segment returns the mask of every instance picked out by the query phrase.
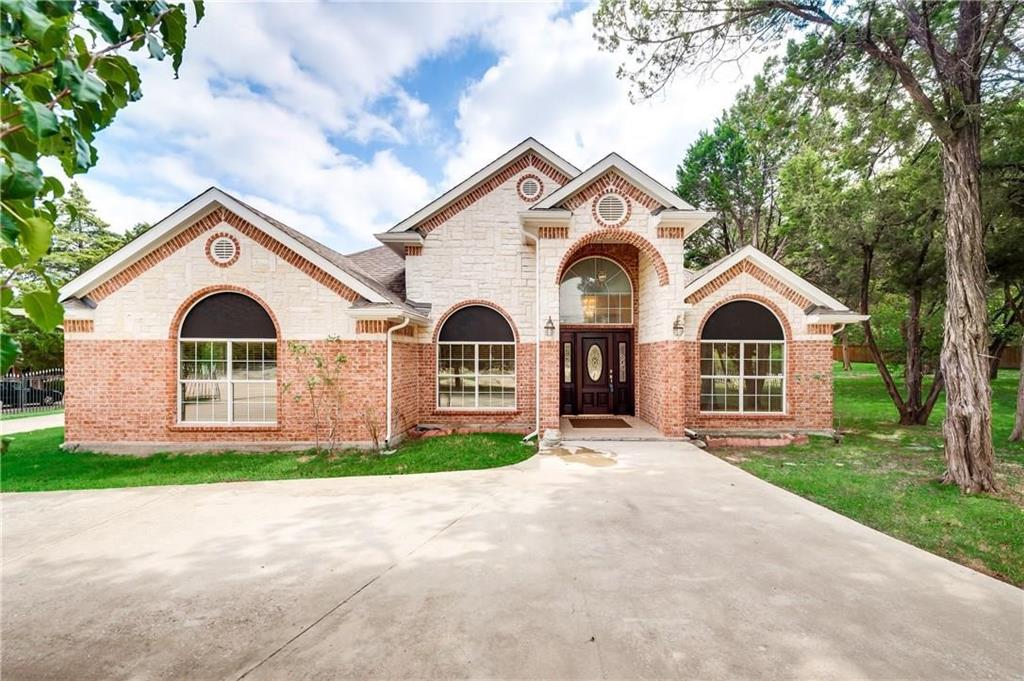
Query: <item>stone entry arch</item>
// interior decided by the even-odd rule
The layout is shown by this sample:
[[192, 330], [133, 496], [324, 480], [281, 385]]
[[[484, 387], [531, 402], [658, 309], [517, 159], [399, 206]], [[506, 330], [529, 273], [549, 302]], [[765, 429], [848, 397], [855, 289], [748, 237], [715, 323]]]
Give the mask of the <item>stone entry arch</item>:
[[[577, 258], [580, 251], [586, 246], [596, 243], [625, 243], [633, 246], [652, 259], [658, 278], [659, 286], [666, 286], [669, 282], [669, 273], [667, 265], [657, 248], [642, 236], [634, 232], [623, 230], [616, 230], [612, 235], [608, 229], [589, 233], [580, 238], [567, 249], [561, 260], [555, 279], [556, 284], [560, 283], [565, 271]], [[609, 237], [613, 237], [613, 241], [608, 241]]]

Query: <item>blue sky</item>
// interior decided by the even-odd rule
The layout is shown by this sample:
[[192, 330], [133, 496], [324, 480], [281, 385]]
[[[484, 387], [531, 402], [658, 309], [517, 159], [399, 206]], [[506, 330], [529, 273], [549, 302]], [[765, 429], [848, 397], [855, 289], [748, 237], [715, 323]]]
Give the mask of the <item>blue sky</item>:
[[207, 3], [207, 18], [191, 33], [179, 80], [172, 79], [169, 64], [141, 60], [144, 99], [130, 106], [99, 139], [100, 164], [79, 181], [103, 217], [120, 231], [139, 221], [155, 221], [212, 184], [217, 185], [345, 253], [376, 245], [372, 235], [389, 227], [527, 136], [533, 136], [582, 168], [615, 150], [671, 186], [675, 166], [700, 129], [707, 127], [760, 66], [754, 61], [714, 73], [681, 75], [662, 96], [632, 105], [628, 83], [614, 77], [622, 56], [599, 51], [592, 35], [590, 4], [369, 4]]

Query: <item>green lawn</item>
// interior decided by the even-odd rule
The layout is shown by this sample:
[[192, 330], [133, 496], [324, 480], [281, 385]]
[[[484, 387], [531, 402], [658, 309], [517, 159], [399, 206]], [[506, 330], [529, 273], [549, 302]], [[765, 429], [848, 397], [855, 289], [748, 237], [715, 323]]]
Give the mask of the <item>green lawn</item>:
[[12, 435], [10, 449], [0, 459], [0, 491], [13, 492], [203, 483], [234, 481], [337, 477], [359, 475], [388, 475], [489, 468], [515, 463], [531, 456], [537, 448], [532, 444], [523, 444], [518, 434], [476, 434], [443, 436], [407, 442], [391, 455], [354, 451], [331, 454], [314, 454], [310, 452], [191, 454], [160, 454], [142, 458], [138, 457], [65, 452], [59, 448], [64, 436], [62, 427]]
[[994, 495], [963, 496], [956, 488], [937, 483], [944, 469], [941, 430], [944, 402], [937, 407], [927, 427], [907, 427], [896, 424], [896, 414], [873, 365], [856, 365], [853, 373], [835, 372], [835, 420], [844, 437], [838, 446], [829, 438], [812, 438], [810, 444], [751, 450], [719, 450], [714, 453], [762, 478], [881, 531], [932, 552], [1017, 585], [1024, 586], [1024, 444], [1008, 442], [1016, 399], [1017, 371], [1001, 371], [993, 387], [993, 425], [1000, 490]]

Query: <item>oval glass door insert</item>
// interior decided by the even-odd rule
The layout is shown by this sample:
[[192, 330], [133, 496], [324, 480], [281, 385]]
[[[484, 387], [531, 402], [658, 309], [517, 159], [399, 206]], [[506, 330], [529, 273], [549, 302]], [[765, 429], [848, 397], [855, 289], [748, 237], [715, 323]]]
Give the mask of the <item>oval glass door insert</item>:
[[587, 369], [588, 375], [592, 382], [599, 382], [602, 376], [603, 364], [603, 356], [599, 345], [595, 344], [591, 345], [587, 353]]

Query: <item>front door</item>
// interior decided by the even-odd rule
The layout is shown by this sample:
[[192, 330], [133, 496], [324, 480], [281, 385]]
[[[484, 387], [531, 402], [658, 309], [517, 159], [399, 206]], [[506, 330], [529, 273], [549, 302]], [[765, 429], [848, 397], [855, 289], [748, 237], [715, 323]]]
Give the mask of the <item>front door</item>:
[[633, 391], [632, 332], [626, 331], [579, 331], [562, 333], [560, 364], [561, 384], [561, 414], [633, 414]]

